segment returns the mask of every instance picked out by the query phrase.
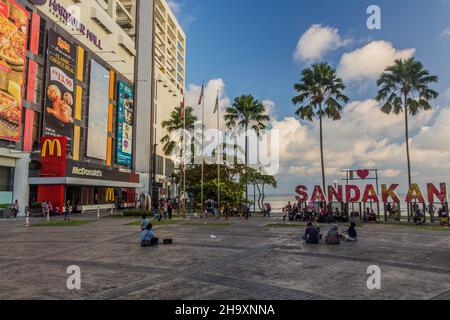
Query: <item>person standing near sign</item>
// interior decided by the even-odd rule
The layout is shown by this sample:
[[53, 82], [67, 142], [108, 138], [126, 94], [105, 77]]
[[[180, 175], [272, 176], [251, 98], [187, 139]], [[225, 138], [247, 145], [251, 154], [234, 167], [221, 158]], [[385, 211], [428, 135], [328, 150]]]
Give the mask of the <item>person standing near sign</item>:
[[66, 221], [70, 221], [71, 220], [70, 217], [72, 209], [70, 200], [69, 199], [66, 203], [65, 208], [64, 220]]

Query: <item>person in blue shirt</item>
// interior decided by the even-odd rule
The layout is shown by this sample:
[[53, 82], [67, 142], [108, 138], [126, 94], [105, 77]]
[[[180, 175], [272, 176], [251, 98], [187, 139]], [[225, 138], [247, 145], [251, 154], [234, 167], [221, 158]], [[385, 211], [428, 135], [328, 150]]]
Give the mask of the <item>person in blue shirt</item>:
[[141, 233], [140, 238], [141, 242], [141, 246], [144, 247], [153, 246], [158, 244], [159, 240], [160, 239], [156, 238], [154, 233], [152, 229], [154, 227], [153, 226], [150, 222], [146, 227]]
[[307, 228], [305, 231], [305, 235], [303, 238], [307, 244], [318, 244], [319, 242], [319, 237], [320, 237], [318, 228], [314, 226], [313, 225], [310, 221], [309, 223], [308, 221]]
[[146, 214], [145, 213], [142, 217], [141, 224], [141, 231], [144, 231], [147, 227], [150, 222], [149, 219], [148, 219]]

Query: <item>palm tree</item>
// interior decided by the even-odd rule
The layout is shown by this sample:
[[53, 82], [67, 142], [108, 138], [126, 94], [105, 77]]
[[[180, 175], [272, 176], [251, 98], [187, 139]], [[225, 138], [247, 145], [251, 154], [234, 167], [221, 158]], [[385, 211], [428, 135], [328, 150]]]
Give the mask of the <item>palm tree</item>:
[[410, 158], [409, 137], [408, 113], [412, 116], [416, 115], [422, 110], [429, 110], [432, 108], [429, 101], [438, 97], [438, 93], [429, 88], [429, 84], [438, 82], [438, 77], [430, 75], [428, 71], [424, 69], [422, 63], [412, 58], [405, 60], [399, 59], [394, 61], [394, 65], [387, 68], [377, 82], [377, 86], [380, 87], [376, 100], [380, 103], [384, 103], [381, 107], [382, 112], [388, 114], [393, 113], [397, 115], [404, 111], [405, 121], [406, 145], [408, 173], [408, 182], [410, 187], [412, 183], [411, 174]]
[[323, 118], [326, 117], [336, 121], [341, 119], [341, 113], [343, 109], [342, 103], [347, 103], [350, 99], [342, 93], [346, 89], [342, 79], [338, 78], [334, 69], [328, 63], [320, 63], [312, 65], [310, 68], [303, 70], [302, 75], [301, 82], [294, 85], [294, 88], [299, 94], [292, 99], [294, 105], [300, 105], [300, 108], [296, 111], [296, 115], [302, 120], [314, 121], [314, 118], [319, 118], [320, 128], [320, 144], [323, 192], [327, 192], [325, 176], [324, 154], [323, 147]]
[[[224, 118], [228, 129], [244, 130], [245, 134], [245, 167], [247, 170], [248, 162], [248, 130], [253, 129], [259, 137], [260, 131], [266, 129], [266, 123], [271, 119], [266, 113], [266, 109], [263, 103], [256, 99], [251, 95], [242, 95], [242, 96], [235, 98], [233, 105], [227, 108]], [[248, 199], [248, 184], [246, 180], [246, 199]]]
[[[192, 131], [197, 120], [193, 113], [193, 107], [185, 107], [184, 110], [185, 121], [183, 118], [183, 108], [179, 106], [173, 110], [169, 119], [169, 120], [162, 122], [162, 127], [166, 130], [167, 134], [160, 140], [163, 145], [163, 151], [167, 157], [173, 154], [178, 147], [183, 145], [184, 141], [183, 142], [184, 136], [182, 132], [186, 125], [186, 130]], [[183, 152], [183, 148], [180, 148], [178, 155], [180, 163], [180, 168], [183, 169], [179, 171], [185, 170], [184, 166], [184, 162], [182, 160], [184, 155]], [[181, 181], [181, 177], [176, 180]], [[173, 138], [178, 135], [177, 139]]]
[[[184, 125], [186, 125], [186, 130], [192, 130], [197, 119], [193, 113], [193, 107], [187, 107], [184, 109], [184, 113], [186, 117], [185, 124], [183, 118], [183, 109], [178, 106], [174, 110], [171, 114], [170, 119], [162, 122], [162, 127], [166, 130], [167, 134], [161, 139], [161, 143], [163, 143], [163, 151], [167, 156], [172, 155], [174, 151], [177, 146], [182, 145], [183, 141], [183, 135], [179, 134], [178, 141], [172, 139], [171, 135], [175, 133], [180, 132], [184, 129]], [[179, 156], [182, 157], [183, 150], [181, 148]]]

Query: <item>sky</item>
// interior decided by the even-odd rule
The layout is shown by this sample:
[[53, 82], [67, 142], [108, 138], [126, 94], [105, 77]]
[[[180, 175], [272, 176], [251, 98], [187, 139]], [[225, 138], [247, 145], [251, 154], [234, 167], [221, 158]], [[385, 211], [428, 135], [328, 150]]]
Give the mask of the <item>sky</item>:
[[[211, 119], [217, 90], [221, 91], [220, 104], [223, 111], [235, 98], [243, 94], [252, 94], [266, 105], [272, 118], [270, 128], [280, 130], [280, 169], [277, 175], [279, 186], [273, 193], [293, 194], [297, 185], [315, 186], [321, 184], [318, 122], [300, 122], [295, 115], [297, 108], [291, 101], [294, 94], [293, 85], [300, 80], [301, 71], [316, 62], [326, 62], [334, 67], [347, 86], [345, 93], [351, 100], [344, 108], [342, 120], [338, 122], [324, 121], [325, 159], [328, 185], [342, 178], [341, 169], [380, 169], [380, 182], [407, 184], [404, 123], [403, 116], [383, 115], [374, 99], [377, 91], [376, 80], [386, 67], [392, 64], [395, 59], [413, 57], [422, 62], [431, 74], [439, 76], [439, 82], [432, 87], [441, 94], [439, 99], [432, 101], [433, 110], [421, 113], [411, 120], [410, 136], [413, 180], [422, 184], [429, 182], [437, 183], [450, 181], [450, 0], [403, 0], [387, 1], [343, 0], [337, 1], [317, 0], [313, 1], [289, 0], [169, 0], [170, 5], [185, 30], [187, 39], [186, 75], [187, 81], [186, 103], [196, 107], [202, 82], [206, 82], [207, 119]], [[366, 23], [370, 15], [366, 11], [371, 4], [381, 8], [381, 30], [369, 30]]]

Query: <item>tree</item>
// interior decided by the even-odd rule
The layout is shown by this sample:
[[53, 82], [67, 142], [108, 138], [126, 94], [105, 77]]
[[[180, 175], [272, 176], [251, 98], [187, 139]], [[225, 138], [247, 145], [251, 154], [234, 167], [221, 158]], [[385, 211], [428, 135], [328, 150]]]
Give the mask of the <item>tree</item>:
[[[253, 129], [259, 137], [260, 131], [266, 129], [266, 123], [271, 119], [266, 113], [266, 108], [262, 103], [251, 95], [242, 95], [242, 96], [235, 98], [233, 105], [227, 108], [224, 118], [228, 129], [244, 130], [245, 134], [245, 168], [248, 169], [248, 130]], [[248, 198], [248, 182], [246, 182], [245, 193], [247, 200]]]
[[380, 104], [382, 102], [381, 111], [386, 114], [393, 114], [398, 115], [403, 112], [405, 119], [405, 127], [408, 179], [409, 187], [412, 184], [410, 158], [409, 135], [408, 112], [411, 116], [415, 116], [422, 110], [429, 110], [432, 108], [429, 101], [438, 97], [438, 93], [429, 87], [430, 84], [438, 82], [438, 77], [431, 75], [424, 68], [421, 62], [417, 61], [413, 58], [405, 60], [399, 59], [395, 60], [394, 64], [386, 69], [377, 82], [379, 89], [376, 99]]
[[[178, 151], [177, 156], [179, 160], [180, 169], [179, 172], [180, 176], [177, 177], [175, 174], [174, 178], [178, 186], [181, 181], [181, 173], [185, 170], [184, 166], [183, 157], [184, 155], [182, 146], [184, 142], [183, 140], [184, 138], [183, 130], [186, 125], [186, 130], [191, 131], [194, 129], [194, 125], [197, 119], [193, 114], [193, 107], [184, 107], [184, 112], [182, 107], [178, 106], [172, 112], [169, 120], [162, 122], [162, 127], [166, 130], [167, 134], [160, 140], [163, 145], [163, 151], [166, 156], [170, 156]], [[183, 111], [186, 118], [187, 119], [183, 119]]]
[[[223, 165], [220, 170], [220, 182], [219, 186], [221, 197], [221, 205], [229, 208], [233, 207], [240, 208], [243, 201], [244, 191], [244, 185], [238, 181], [237, 177], [240, 173], [239, 169]], [[201, 165], [187, 167], [187, 191], [193, 203], [196, 208], [201, 208]], [[216, 199], [217, 197], [218, 184], [217, 175], [217, 165], [213, 164], [205, 164], [204, 169], [204, 175], [205, 179], [204, 188], [204, 194], [207, 199]]]
[[258, 191], [258, 198], [257, 203], [260, 210], [262, 213], [264, 210], [265, 196], [265, 186], [267, 185], [277, 189], [277, 182], [274, 176], [266, 175], [262, 172], [253, 168], [249, 168], [246, 175], [246, 179], [250, 184], [254, 184]]
[[345, 87], [342, 79], [338, 78], [334, 69], [328, 63], [319, 63], [313, 65], [309, 68], [303, 70], [300, 83], [293, 85], [298, 94], [292, 100], [295, 105], [300, 105], [299, 109], [296, 111], [296, 115], [302, 120], [312, 121], [316, 118], [319, 118], [320, 130], [320, 145], [323, 192], [327, 191], [326, 185], [323, 143], [323, 118], [326, 117], [336, 121], [341, 119], [341, 113], [343, 109], [342, 103], [347, 103], [350, 99], [343, 94]]
[[[163, 151], [167, 156], [172, 155], [175, 149], [179, 146], [183, 144], [183, 136], [182, 132], [186, 124], [186, 130], [192, 131], [195, 123], [197, 119], [193, 114], [193, 107], [186, 107], [184, 111], [186, 118], [185, 123], [183, 117], [183, 109], [180, 107], [176, 107], [172, 113], [170, 119], [162, 122], [162, 127], [166, 130], [167, 134], [161, 139], [161, 143], [163, 143]], [[183, 150], [181, 147], [177, 156], [182, 159], [183, 154]], [[178, 135], [178, 140], [174, 140], [173, 137], [174, 134]]]

